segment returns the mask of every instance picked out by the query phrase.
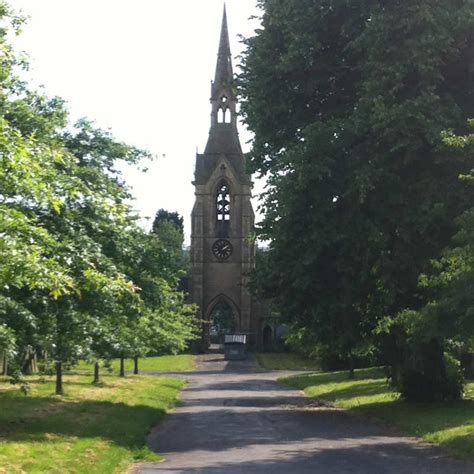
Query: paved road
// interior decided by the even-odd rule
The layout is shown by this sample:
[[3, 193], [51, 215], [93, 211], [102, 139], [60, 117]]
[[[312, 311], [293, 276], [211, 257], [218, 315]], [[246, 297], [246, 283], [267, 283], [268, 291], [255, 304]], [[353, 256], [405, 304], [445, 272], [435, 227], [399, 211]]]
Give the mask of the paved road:
[[152, 449], [165, 457], [165, 462], [140, 466], [139, 474], [172, 473], [232, 474], [241, 473], [291, 474], [295, 473], [330, 474], [348, 473], [373, 474], [387, 473], [400, 474], [461, 474], [474, 473], [474, 466], [455, 461], [445, 456], [440, 450], [390, 432], [385, 428], [366, 422], [361, 422], [340, 411], [328, 409], [309, 410], [301, 407], [306, 401], [300, 392], [285, 388], [275, 381], [283, 372], [260, 372], [249, 362], [224, 362], [221, 355], [201, 356], [197, 371], [186, 375], [189, 384], [182, 394], [183, 405], [168, 417], [166, 421], [151, 433], [148, 443]]

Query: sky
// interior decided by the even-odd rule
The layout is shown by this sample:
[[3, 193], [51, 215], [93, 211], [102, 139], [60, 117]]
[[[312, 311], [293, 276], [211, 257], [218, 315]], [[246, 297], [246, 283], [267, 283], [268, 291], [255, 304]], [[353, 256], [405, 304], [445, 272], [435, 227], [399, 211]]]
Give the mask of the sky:
[[[224, 0], [8, 0], [11, 7], [30, 17], [21, 35], [13, 41], [17, 50], [25, 51], [30, 56], [30, 69], [27, 76], [33, 87], [43, 86], [47, 95], [57, 95], [66, 100], [73, 121], [84, 116], [93, 119], [98, 127], [109, 129], [117, 139], [152, 152], [158, 158], [147, 166], [149, 170], [146, 174], [128, 167], [122, 170], [135, 198], [133, 205], [143, 218], [152, 218], [159, 208], [179, 212], [184, 218], [187, 244], [190, 236], [190, 215], [194, 200], [193, 176], [196, 151], [202, 152], [206, 143], [210, 122], [210, 81], [214, 74]], [[259, 13], [254, 0], [226, 0], [232, 53], [234, 58], [234, 71], [243, 47], [237, 35], [251, 36], [259, 21], [249, 19]], [[251, 135], [240, 125], [240, 137], [244, 151], [248, 151]], [[262, 183], [256, 183], [254, 195], [261, 191]], [[143, 219], [144, 226], [151, 226], [151, 221]]]

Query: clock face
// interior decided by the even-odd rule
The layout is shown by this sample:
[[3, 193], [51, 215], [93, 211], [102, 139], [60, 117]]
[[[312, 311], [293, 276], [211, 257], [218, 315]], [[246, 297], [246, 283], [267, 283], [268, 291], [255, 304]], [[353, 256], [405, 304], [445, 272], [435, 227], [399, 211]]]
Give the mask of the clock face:
[[220, 239], [215, 241], [212, 247], [212, 251], [214, 255], [217, 259], [222, 261], [227, 259], [228, 258], [229, 258], [232, 253], [233, 249], [231, 244], [228, 240], [222, 239]]

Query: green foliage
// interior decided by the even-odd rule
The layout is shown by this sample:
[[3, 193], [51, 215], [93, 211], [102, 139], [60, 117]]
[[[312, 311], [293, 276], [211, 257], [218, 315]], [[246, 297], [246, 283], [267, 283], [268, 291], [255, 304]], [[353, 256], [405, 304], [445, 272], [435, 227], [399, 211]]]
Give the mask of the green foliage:
[[299, 354], [303, 357], [317, 361], [318, 366], [323, 370], [330, 371], [348, 369], [352, 366], [358, 368], [365, 367], [369, 367], [379, 362], [379, 355], [377, 349], [374, 344], [369, 341], [361, 342], [353, 350], [351, 355], [352, 360], [344, 353], [338, 352], [338, 347], [330, 343], [326, 343], [318, 342], [318, 335], [313, 333], [309, 328], [302, 326], [293, 326], [290, 330], [289, 334], [285, 340], [285, 345], [293, 351]]
[[464, 392], [464, 386], [465, 382], [460, 369], [459, 362], [449, 355], [444, 355], [441, 348], [434, 339], [428, 343], [423, 344], [419, 350], [421, 355], [413, 366], [405, 367], [401, 375], [400, 392], [402, 397], [408, 401], [427, 402], [461, 399]]
[[[379, 324], [378, 331], [388, 343], [390, 359], [393, 367], [392, 379], [395, 385], [400, 387], [403, 395], [409, 400], [428, 400], [460, 398], [463, 392], [463, 382], [460, 368], [449, 358], [447, 367], [442, 356], [443, 350], [450, 349], [458, 355], [464, 351], [472, 351], [474, 339], [474, 321], [473, 314], [474, 302], [471, 289], [474, 276], [474, 228], [473, 209], [469, 208], [455, 220], [459, 230], [454, 236], [450, 246], [445, 249], [440, 258], [431, 262], [431, 271], [420, 276], [419, 285], [429, 298], [428, 302], [418, 310], [403, 310], [394, 318], [387, 318]], [[450, 131], [442, 134], [444, 145], [453, 156], [470, 158], [474, 156], [473, 135], [457, 136]], [[472, 183], [472, 172], [461, 177], [466, 186]], [[438, 349], [437, 354], [426, 353], [426, 348], [434, 344]]]
[[138, 164], [142, 158], [151, 158], [149, 153], [115, 140], [112, 135], [84, 119], [70, 127], [64, 102], [58, 98], [48, 98], [32, 90], [15, 76], [15, 69], [26, 64], [16, 57], [7, 41], [9, 30], [17, 28], [22, 22], [10, 14], [3, 1], [0, 8], [0, 17], [5, 27], [0, 30], [0, 44], [4, 68], [1, 74], [0, 123], [0, 327], [6, 327], [16, 340], [17, 366], [27, 347], [32, 347], [46, 354], [59, 368], [80, 358], [108, 359], [117, 354], [132, 356], [145, 355], [151, 351], [158, 353], [175, 353], [184, 349], [195, 334], [194, 307], [185, 304], [184, 297], [176, 288], [183, 269], [176, 250], [182, 243], [182, 236], [177, 229], [150, 235], [138, 226], [136, 217], [127, 202], [131, 198], [116, 165], [120, 162]]
[[152, 234], [156, 235], [163, 244], [163, 249], [161, 253], [162, 264], [163, 268], [168, 270], [172, 275], [177, 276], [181, 278], [185, 275], [189, 268], [189, 256], [183, 248], [184, 236], [184, 231], [183, 218], [176, 212], [171, 212], [161, 209], [157, 211], [155, 219], [152, 226]]
[[[434, 336], [460, 341], [472, 350], [474, 339], [474, 298], [472, 294], [472, 283], [474, 276], [474, 207], [470, 207], [456, 219], [458, 230], [452, 240], [451, 245], [447, 247], [439, 259], [432, 261], [432, 267], [430, 273], [422, 274], [420, 278], [420, 286], [431, 295], [430, 302], [421, 309], [418, 317], [421, 330], [429, 330]], [[444, 136], [444, 142], [453, 155], [464, 156], [472, 161], [474, 157], [474, 134], [459, 136], [450, 133]], [[473, 171], [460, 177], [465, 187], [472, 187], [474, 180]]]
[[165, 222], [169, 222], [173, 223], [177, 230], [184, 234], [184, 228], [183, 217], [178, 214], [178, 212], [171, 212], [164, 209], [159, 209], [156, 214], [152, 226], [152, 232], [159, 233], [161, 225]]
[[14, 357], [16, 354], [16, 341], [14, 331], [4, 325], [0, 325], [0, 354], [3, 353], [8, 358]]
[[406, 308], [418, 309], [430, 301], [430, 295], [418, 286], [418, 278], [449, 243], [455, 231], [455, 218], [467, 210], [474, 197], [474, 192], [459, 181], [459, 175], [467, 175], [472, 167], [472, 157], [448, 149], [445, 141], [461, 142], [466, 148], [471, 139], [458, 139], [455, 135], [466, 131], [466, 120], [473, 116], [472, 85], [472, 0], [461, 0], [449, 9], [442, 0], [395, 2], [359, 1], [261, 0], [262, 26], [254, 37], [247, 39], [239, 83], [244, 119], [255, 135], [251, 157], [252, 170], [267, 176], [269, 184], [262, 203], [266, 218], [258, 231], [270, 244], [262, 269], [254, 275], [254, 285], [267, 297], [272, 298], [295, 328], [304, 328], [315, 342], [311, 346], [326, 345], [342, 357], [353, 361], [356, 354], [366, 351], [379, 320], [386, 315], [391, 318]]

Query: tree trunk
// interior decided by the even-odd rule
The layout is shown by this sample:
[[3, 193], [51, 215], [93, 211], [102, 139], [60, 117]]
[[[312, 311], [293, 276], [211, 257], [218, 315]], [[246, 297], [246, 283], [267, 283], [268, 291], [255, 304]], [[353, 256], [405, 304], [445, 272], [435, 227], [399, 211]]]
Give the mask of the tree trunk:
[[124, 362], [125, 358], [123, 354], [121, 354], [120, 359], [120, 377], [125, 377], [125, 371]]
[[37, 357], [36, 350], [31, 348], [28, 348], [25, 353], [22, 365], [22, 372], [27, 375], [30, 375], [38, 372], [37, 364]]
[[0, 361], [1, 359], [0, 370], [1, 370], [0, 374], [6, 376], [8, 375], [8, 361], [6, 352], [2, 352], [4, 353], [0, 354]]
[[38, 358], [36, 350], [33, 353], [33, 355], [31, 363], [31, 369], [33, 374], [37, 374], [39, 370], [38, 369]]
[[355, 378], [354, 365], [354, 361], [352, 351], [351, 351], [349, 355], [349, 379], [351, 379], [351, 380]]
[[474, 361], [473, 354], [467, 351], [463, 351], [460, 356], [460, 360], [461, 368], [466, 378], [472, 378], [474, 375]]
[[55, 365], [56, 369], [56, 394], [58, 395], [62, 395], [63, 393], [62, 369], [62, 363], [61, 361], [57, 361]]
[[134, 372], [132, 372], [136, 375], [138, 375], [139, 372], [138, 367], [138, 356], [135, 356], [134, 359]]
[[100, 382], [100, 372], [99, 374], [100, 369], [99, 362], [95, 362], [94, 367], [94, 378], [92, 383], [95, 384], [99, 384]]

